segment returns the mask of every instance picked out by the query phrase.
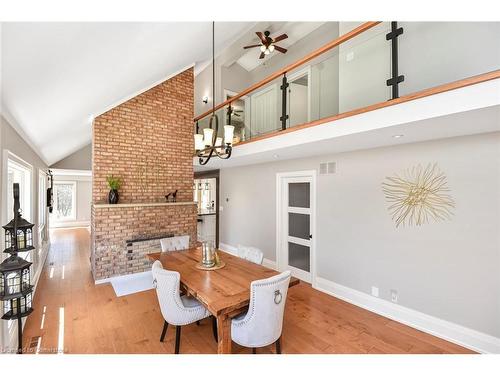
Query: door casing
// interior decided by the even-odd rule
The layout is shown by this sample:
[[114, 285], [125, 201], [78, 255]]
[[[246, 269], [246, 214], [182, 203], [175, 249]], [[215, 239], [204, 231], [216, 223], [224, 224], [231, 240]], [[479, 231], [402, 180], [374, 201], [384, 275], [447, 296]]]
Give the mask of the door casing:
[[310, 220], [312, 238], [310, 244], [310, 281], [315, 288], [316, 282], [316, 244], [317, 240], [316, 229], [316, 190], [317, 170], [303, 170], [305, 171], [283, 172], [276, 174], [276, 268], [280, 271], [287, 269], [287, 261], [285, 253], [284, 229], [286, 229], [284, 211], [287, 203], [282, 200], [286, 196], [284, 190], [286, 180], [292, 178], [309, 178], [311, 183], [310, 192], [311, 195]]

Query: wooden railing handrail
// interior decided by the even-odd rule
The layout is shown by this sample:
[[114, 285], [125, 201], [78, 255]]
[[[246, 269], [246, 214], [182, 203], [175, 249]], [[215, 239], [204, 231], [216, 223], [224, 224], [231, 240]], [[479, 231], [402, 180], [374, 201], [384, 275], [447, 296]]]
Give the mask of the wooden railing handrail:
[[194, 118], [195, 122], [205, 117], [236, 100], [263, 86], [284, 74], [304, 64], [326, 52], [339, 45], [347, 41], [369, 29], [381, 23], [381, 21], [374, 21], [370, 22], [366, 22], [347, 33], [335, 39], [321, 47], [310, 53], [301, 59], [296, 61], [277, 71], [266, 78], [254, 84], [236, 95], [217, 105], [212, 109], [209, 110]]

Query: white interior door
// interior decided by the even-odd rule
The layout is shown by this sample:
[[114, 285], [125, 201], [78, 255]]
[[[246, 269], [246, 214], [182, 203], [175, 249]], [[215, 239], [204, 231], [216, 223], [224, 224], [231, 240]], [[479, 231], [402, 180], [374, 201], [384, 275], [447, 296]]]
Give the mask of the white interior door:
[[251, 96], [251, 135], [254, 136], [276, 130], [278, 126], [277, 107], [277, 88], [276, 84], [274, 84], [252, 95]]
[[278, 268], [281, 270], [292, 270], [292, 275], [310, 283], [313, 279], [314, 270], [315, 204], [315, 171], [306, 171], [288, 174], [278, 174], [278, 221], [277, 225], [278, 231], [277, 239], [278, 259]]

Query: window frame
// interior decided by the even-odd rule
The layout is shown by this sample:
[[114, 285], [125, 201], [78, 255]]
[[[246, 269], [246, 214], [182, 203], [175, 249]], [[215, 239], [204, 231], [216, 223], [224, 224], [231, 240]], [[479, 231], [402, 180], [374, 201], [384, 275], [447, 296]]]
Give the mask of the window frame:
[[19, 188], [23, 189], [19, 193], [24, 195], [23, 199], [29, 204], [28, 210], [22, 210], [22, 214], [25, 219], [32, 222], [34, 216], [33, 213], [34, 189], [33, 166], [29, 163], [20, 158], [16, 155], [11, 152], [6, 150], [6, 154], [5, 169], [4, 177], [6, 182], [5, 185], [5, 189], [4, 198], [6, 203], [4, 213], [7, 222], [10, 218], [10, 214], [8, 211], [9, 204], [8, 203], [11, 198], [13, 197], [9, 196], [8, 178], [9, 164], [10, 163], [14, 164], [14, 167], [25, 170], [22, 172], [27, 172], [29, 176], [29, 180], [26, 185], [29, 187], [29, 191], [24, 190], [25, 186]]
[[47, 213], [46, 204], [46, 188], [47, 180], [45, 171], [39, 168], [38, 192], [38, 229], [40, 234], [43, 231], [47, 223], [47, 218], [46, 211]]

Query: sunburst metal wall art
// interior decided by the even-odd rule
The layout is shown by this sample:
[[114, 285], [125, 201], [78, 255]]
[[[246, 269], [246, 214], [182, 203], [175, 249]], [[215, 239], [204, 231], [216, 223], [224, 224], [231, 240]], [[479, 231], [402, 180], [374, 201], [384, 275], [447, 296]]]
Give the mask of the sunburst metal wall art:
[[386, 200], [390, 205], [388, 209], [396, 226], [415, 225], [419, 226], [426, 223], [431, 219], [435, 221], [450, 219], [453, 214], [452, 210], [454, 209], [455, 205], [453, 198], [448, 194], [450, 190], [447, 185], [446, 175], [438, 168], [436, 164], [429, 164], [425, 169], [420, 165], [406, 170], [402, 176], [396, 175], [386, 178], [382, 185]]

